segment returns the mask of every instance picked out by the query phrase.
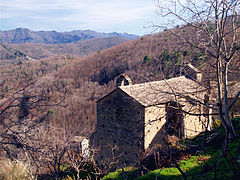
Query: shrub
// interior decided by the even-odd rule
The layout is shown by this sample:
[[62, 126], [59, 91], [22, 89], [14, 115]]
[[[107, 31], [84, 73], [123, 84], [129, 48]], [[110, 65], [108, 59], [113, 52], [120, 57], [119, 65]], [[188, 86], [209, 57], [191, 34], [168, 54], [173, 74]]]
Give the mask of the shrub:
[[184, 57], [188, 55], [189, 53], [186, 49], [183, 53], [183, 55]]
[[148, 63], [151, 59], [150, 56], [145, 56], [143, 60], [144, 63]]
[[47, 112], [48, 115], [52, 115], [56, 112], [52, 109], [49, 109]]
[[55, 67], [56, 71], [59, 69], [59, 65], [57, 63]]
[[5, 87], [5, 92], [8, 92], [9, 89], [7, 84]]
[[1, 161], [0, 166], [0, 179], [3, 180], [28, 180], [33, 179], [33, 177], [31, 173], [31, 169], [29, 164], [16, 160], [12, 161], [8, 159], [5, 159]]
[[221, 120], [220, 119], [216, 119], [216, 120], [212, 122], [214, 124], [211, 126], [215, 129], [219, 128], [221, 125]]

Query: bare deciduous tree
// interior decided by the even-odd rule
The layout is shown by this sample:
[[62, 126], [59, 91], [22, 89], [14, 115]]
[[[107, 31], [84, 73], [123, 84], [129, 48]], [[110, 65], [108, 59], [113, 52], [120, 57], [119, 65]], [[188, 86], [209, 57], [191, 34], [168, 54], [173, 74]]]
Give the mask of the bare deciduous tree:
[[[0, 153], [5, 156], [13, 160], [24, 161], [31, 165], [33, 177], [36, 178], [39, 174], [40, 167], [42, 166], [41, 157], [43, 149], [49, 148], [51, 147], [46, 145], [46, 140], [42, 135], [46, 129], [47, 125], [49, 124], [48, 120], [51, 113], [47, 111], [49, 107], [60, 105], [61, 101], [60, 101], [55, 104], [46, 104], [45, 101], [47, 97], [43, 95], [36, 94], [31, 92], [31, 84], [25, 86], [8, 97], [4, 99], [0, 102], [0, 126], [1, 130], [0, 135]], [[52, 142], [48, 141], [48, 145]]]
[[[208, 62], [215, 72], [213, 81], [217, 82], [213, 91], [217, 91], [217, 99], [213, 107], [217, 108], [219, 117], [226, 131], [226, 135], [227, 139], [234, 139], [236, 136], [230, 117], [230, 112], [231, 108], [240, 95], [239, 86], [231, 101], [229, 101], [229, 83], [230, 85], [229, 75], [234, 68], [234, 64], [239, 63], [237, 58], [240, 47], [239, 40], [239, 29], [240, 25], [239, 20], [239, 15], [238, 15], [240, 6], [238, 0], [205, 0], [201, 1], [191, 0], [175, 0], [165, 1], [155, 0], [156, 5], [160, 16], [167, 19], [163, 25], [154, 25], [155, 28], [167, 28], [172, 33], [180, 39], [183, 44], [187, 44], [199, 51], [203, 52], [204, 56], [208, 58]], [[190, 28], [190, 30], [196, 32], [195, 38], [189, 38], [185, 36], [180, 36], [177, 30], [179, 26], [184, 26], [184, 28]], [[176, 28], [170, 29], [173, 27], [178, 27]]]

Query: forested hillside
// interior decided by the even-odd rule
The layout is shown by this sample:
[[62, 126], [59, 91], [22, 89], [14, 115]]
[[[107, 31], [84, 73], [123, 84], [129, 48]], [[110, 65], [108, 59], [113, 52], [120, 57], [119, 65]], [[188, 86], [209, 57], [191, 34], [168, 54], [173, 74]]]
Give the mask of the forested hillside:
[[[111, 29], [123, 29], [134, 32], [144, 33], [139, 26], [149, 19], [155, 21], [146, 26], [160, 32], [139, 37], [133, 34], [123, 33], [101, 33], [89, 30], [77, 30], [69, 32], [45, 31], [37, 31], [21, 28], [5, 31], [0, 30], [0, 179], [146, 179], [238, 179], [240, 175], [240, 134], [240, 30], [239, 1], [167, 1], [153, 0], [157, 17], [149, 14], [153, 6], [142, 3], [137, 4], [124, 2], [124, 4], [100, 2], [91, 4], [73, 1], [61, 3], [31, 3], [13, 4], [5, 2], [3, 6], [4, 22], [3, 29], [23, 25], [34, 28], [54, 27], [64, 29], [86, 26], [107, 31]], [[132, 84], [127, 87], [116, 87], [116, 83], [121, 85]], [[137, 83], [152, 82], [145, 84]], [[65, 16], [60, 18], [60, 14]]]
[[[206, 38], [204, 34], [196, 36], [197, 32], [191, 26], [186, 26], [173, 29], [131, 40], [104, 50], [100, 50], [82, 58], [77, 58], [70, 56], [63, 56], [43, 58], [39, 60], [34, 60], [0, 61], [1, 69], [0, 81], [1, 93], [0, 105], [1, 109], [1, 138], [5, 141], [2, 143], [3, 151], [8, 153], [10, 158], [17, 159], [27, 159], [24, 155], [25, 150], [31, 150], [33, 162], [36, 167], [36, 173], [41, 175], [50, 174], [54, 177], [60, 176], [61, 168], [65, 161], [62, 155], [66, 153], [67, 149], [73, 146], [72, 142], [75, 136], [83, 135], [88, 136], [94, 132], [96, 123], [96, 101], [108, 93], [115, 89], [116, 78], [122, 73], [127, 74], [131, 79], [133, 84], [150, 81], [165, 79], [180, 75], [184, 64], [191, 62], [195, 66], [199, 68], [203, 73], [205, 78], [214, 78], [215, 72], [215, 66], [211, 58], [207, 56], [204, 49], [200, 50], [196, 47], [199, 44], [206, 42]], [[229, 66], [229, 74], [228, 78], [231, 80], [239, 77], [240, 65], [238, 59], [239, 55], [237, 51], [232, 60], [233, 66]], [[196, 43], [194, 47], [182, 41], [177, 34]], [[68, 154], [68, 159], [71, 159], [71, 154]], [[80, 155], [79, 161], [83, 162]], [[62, 47], [65, 51], [66, 46]], [[95, 45], [95, 41], [91, 42]], [[212, 48], [210, 44], [208, 48]]]
[[91, 54], [92, 53], [103, 50], [116, 45], [127, 41], [128, 40], [120, 37], [109, 37], [107, 38], [97, 38], [83, 41], [75, 43], [61, 44], [39, 44], [33, 43], [17, 44], [13, 44], [1, 43], [0, 46], [0, 60], [21, 60], [38, 59], [51, 57], [55, 56], [56, 57], [60, 57], [62, 56], [74, 58], [83, 57]]
[[[73, 62], [64, 67], [58, 71], [39, 80], [33, 87], [38, 93], [47, 94], [56, 101], [57, 96], [60, 100], [63, 96], [65, 98], [64, 103], [67, 107], [55, 107], [54, 110], [55, 114], [52, 116], [52, 120], [60, 124], [76, 128], [76, 132], [80, 133], [83, 131], [92, 132], [94, 129], [96, 120], [95, 101], [115, 88], [115, 78], [122, 73], [128, 74], [134, 83], [137, 83], [173, 77], [179, 71], [182, 64], [186, 62], [191, 62], [200, 68], [204, 69], [203, 63], [205, 59], [204, 52], [201, 52], [178, 41], [178, 38], [168, 31], [139, 38], [102, 51]], [[175, 29], [175, 31], [181, 32], [183, 36], [188, 36], [191, 32], [193, 38], [194, 32], [188, 27]]]
[[[64, 107], [51, 107], [55, 113], [50, 119], [59, 124], [74, 127], [77, 134], [84, 131], [88, 133], [94, 131], [96, 119], [95, 105], [95, 101], [115, 88], [115, 78], [122, 73], [126, 74], [132, 79], [133, 83], [137, 83], [168, 78], [175, 76], [180, 72], [183, 64], [189, 62], [204, 71], [205, 76], [215, 72], [212, 70], [211, 59], [205, 57], [205, 52], [183, 43], [175, 34], [166, 30], [162, 32], [142, 37], [135, 40], [128, 41], [119, 45], [97, 52], [89, 56], [79, 59], [70, 57], [50, 59], [44, 59], [40, 62], [31, 63], [31, 61], [21, 62], [10, 65], [11, 68], [2, 68], [1, 82], [2, 90], [2, 94], [11, 90], [15, 89], [16, 85], [20, 84], [29, 80], [38, 79], [36, 83], [32, 85], [32, 90], [38, 93], [49, 96], [48, 103], [55, 102], [59, 99], [64, 98]], [[195, 37], [196, 32], [189, 26], [185, 26], [174, 29], [173, 31], [185, 37], [190, 38], [199, 43], [205, 41], [204, 36]], [[235, 65], [234, 70], [240, 67]], [[91, 42], [98, 47], [94, 41]], [[101, 45], [101, 41], [99, 41], [99, 48]], [[235, 73], [233, 77], [237, 77]], [[68, 48], [71, 49], [71, 44]], [[74, 48], [71, 50], [74, 52]]]

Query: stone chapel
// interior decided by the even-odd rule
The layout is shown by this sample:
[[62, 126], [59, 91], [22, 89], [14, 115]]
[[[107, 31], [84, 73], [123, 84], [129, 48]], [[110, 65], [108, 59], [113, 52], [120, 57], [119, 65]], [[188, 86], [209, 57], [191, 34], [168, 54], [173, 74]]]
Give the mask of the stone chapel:
[[165, 80], [137, 84], [133, 84], [130, 78], [122, 73], [116, 82], [116, 89], [114, 90], [97, 101], [97, 119], [96, 132], [90, 137], [90, 142], [92, 146], [99, 150], [96, 159], [99, 163], [106, 161], [110, 162], [114, 155], [119, 157], [119, 161], [115, 167], [118, 168], [124, 166], [132, 166], [136, 165], [139, 153], [152, 146], [157, 143], [164, 144], [164, 137], [168, 135], [183, 138], [194, 136], [205, 130], [204, 123], [208, 121], [211, 117], [207, 115], [209, 110], [201, 105], [200, 101], [205, 102], [209, 99], [207, 90], [200, 83], [202, 75], [198, 70], [191, 65], [188, 66], [188, 74], [181, 76]]

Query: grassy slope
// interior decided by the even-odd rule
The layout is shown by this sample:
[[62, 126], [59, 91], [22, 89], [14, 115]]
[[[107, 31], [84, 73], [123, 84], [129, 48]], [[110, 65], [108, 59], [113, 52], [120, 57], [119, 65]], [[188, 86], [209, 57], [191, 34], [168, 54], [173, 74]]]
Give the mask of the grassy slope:
[[[217, 163], [221, 152], [223, 141], [224, 135], [224, 131], [223, 127], [218, 129], [210, 132], [206, 137], [210, 137], [213, 133], [219, 133], [218, 138], [214, 139], [214, 141], [208, 144], [205, 148], [200, 154], [191, 156], [191, 158], [187, 160], [183, 160], [178, 163], [180, 167], [187, 176], [187, 179], [214, 179], [216, 175], [216, 179], [233, 179], [237, 177], [234, 177], [232, 169], [240, 166], [240, 139], [239, 137], [233, 141], [228, 145], [227, 152], [227, 158], [222, 158], [218, 171], [214, 172]], [[129, 179], [136, 179], [138, 180], [151, 179], [155, 180], [157, 175], [159, 179], [183, 179], [178, 169], [174, 167], [170, 168], [156, 169], [143, 176], [137, 176], [138, 172], [136, 168], [135, 169], [131, 168], [126, 168], [125, 171]], [[125, 178], [123, 178], [123, 174], [121, 169], [116, 171], [109, 174], [103, 178], [104, 180], [113, 179], [117, 179], [121, 180]], [[188, 139], [183, 143], [187, 144], [191, 144], [202, 143], [204, 138], [203, 134], [192, 139]], [[240, 131], [240, 119], [234, 119], [235, 129], [238, 135]]]

